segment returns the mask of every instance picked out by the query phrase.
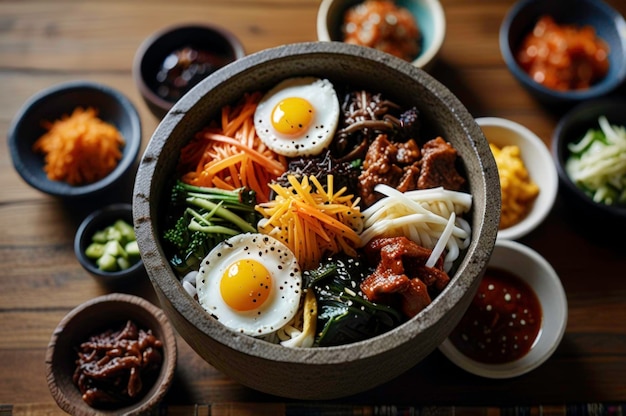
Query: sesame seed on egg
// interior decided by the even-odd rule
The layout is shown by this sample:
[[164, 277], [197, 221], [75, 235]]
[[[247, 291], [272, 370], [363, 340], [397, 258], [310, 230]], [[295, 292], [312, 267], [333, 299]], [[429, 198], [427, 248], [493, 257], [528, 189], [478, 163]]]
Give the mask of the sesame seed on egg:
[[224, 325], [238, 332], [253, 336], [257, 336], [269, 334], [281, 328], [294, 317], [299, 307], [301, 294], [300, 289], [302, 278], [297, 261], [291, 251], [282, 243], [272, 237], [253, 233], [247, 233], [232, 237], [215, 247], [206, 257], [196, 277], [196, 290], [199, 303]]

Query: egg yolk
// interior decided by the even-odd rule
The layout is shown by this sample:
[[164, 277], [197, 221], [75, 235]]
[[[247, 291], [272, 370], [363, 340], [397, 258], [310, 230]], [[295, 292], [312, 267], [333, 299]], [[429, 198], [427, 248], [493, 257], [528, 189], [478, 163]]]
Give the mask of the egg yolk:
[[277, 132], [286, 135], [299, 135], [308, 128], [313, 118], [314, 110], [310, 102], [305, 99], [298, 97], [290, 97], [282, 100], [273, 108], [271, 119], [272, 125]]
[[231, 308], [238, 311], [249, 311], [260, 307], [267, 299], [270, 293], [272, 286], [272, 279], [270, 274], [263, 264], [255, 260], [249, 259], [234, 261], [223, 274], [220, 284], [220, 290], [222, 298], [227, 305]]

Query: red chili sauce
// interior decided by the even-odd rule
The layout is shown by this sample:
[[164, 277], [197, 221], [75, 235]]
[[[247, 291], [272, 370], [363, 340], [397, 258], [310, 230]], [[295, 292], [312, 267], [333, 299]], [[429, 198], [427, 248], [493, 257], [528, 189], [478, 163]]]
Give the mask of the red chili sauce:
[[449, 337], [458, 350], [470, 358], [483, 363], [496, 364], [511, 362], [524, 356], [530, 350], [540, 331], [542, 320], [542, 311], [540, 303], [534, 291], [523, 281], [518, 277], [504, 270], [496, 268], [488, 268], [482, 280], [477, 293], [470, 306], [459, 324]]

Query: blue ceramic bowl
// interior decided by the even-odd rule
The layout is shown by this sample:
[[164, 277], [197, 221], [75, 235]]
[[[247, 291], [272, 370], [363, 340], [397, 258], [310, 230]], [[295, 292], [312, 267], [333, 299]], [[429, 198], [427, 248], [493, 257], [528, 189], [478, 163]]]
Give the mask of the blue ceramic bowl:
[[[121, 93], [110, 87], [96, 83], [85, 81], [74, 81], [53, 86], [36, 94], [25, 103], [14, 118], [8, 132], [8, 141], [11, 157], [15, 168], [25, 182], [42, 192], [61, 198], [93, 197], [102, 193], [123, 181], [134, 166], [138, 156], [141, 145], [142, 134], [140, 117], [132, 102]], [[44, 156], [32, 150], [33, 143], [47, 131], [42, 125], [42, 121], [54, 121], [65, 115], [71, 114], [75, 108], [80, 107], [95, 107], [98, 111], [98, 117], [104, 121], [113, 124], [123, 136], [125, 141], [122, 157], [115, 169], [107, 176], [96, 182], [79, 186], [71, 185], [65, 182], [49, 180], [44, 170]]]
[[[543, 102], [550, 103], [570, 104], [606, 95], [622, 84], [626, 78], [626, 22], [621, 14], [605, 3], [600, 0], [519, 0], [507, 13], [500, 27], [499, 38], [501, 53], [509, 69], [513, 75], [530, 93]], [[559, 91], [545, 87], [532, 79], [518, 64], [515, 58], [515, 54], [522, 40], [532, 29], [539, 18], [544, 15], [551, 15], [558, 24], [566, 24], [580, 26], [590, 25], [594, 27], [597, 35], [607, 43], [610, 49], [609, 56], [609, 71], [605, 78], [585, 90]]]
[[[429, 70], [434, 66], [444, 41], [446, 33], [446, 20], [443, 8], [439, 0], [396, 0], [398, 5], [409, 10], [414, 17], [422, 36], [422, 48], [420, 54], [410, 63], [419, 68]], [[343, 37], [342, 30], [343, 16], [349, 8], [364, 1], [362, 0], [323, 0], [318, 10], [316, 26], [318, 41], [341, 41]]]
[[[626, 206], [608, 205], [596, 202], [578, 187], [570, 178], [565, 169], [565, 165], [570, 153], [568, 145], [573, 142], [578, 142], [590, 128], [598, 128], [598, 117], [604, 114], [611, 125], [626, 126], [626, 98], [609, 97], [581, 103], [573, 108], [562, 117], [554, 130], [552, 138], [552, 151], [565, 201], [569, 213], [579, 218], [578, 225], [591, 224], [601, 230], [606, 230], [605, 226], [614, 231], [618, 228], [622, 230], [626, 229]], [[585, 221], [579, 221], [582, 217]]]

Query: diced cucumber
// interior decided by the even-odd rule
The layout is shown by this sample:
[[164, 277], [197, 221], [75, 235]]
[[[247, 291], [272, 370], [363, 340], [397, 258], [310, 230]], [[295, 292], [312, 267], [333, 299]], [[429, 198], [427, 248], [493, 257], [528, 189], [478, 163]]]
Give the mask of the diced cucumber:
[[120, 219], [115, 222], [113, 226], [121, 233], [122, 239], [125, 243], [132, 241], [136, 239], [134, 230], [132, 226], [125, 221]]
[[105, 245], [98, 242], [93, 242], [86, 248], [85, 253], [86, 256], [92, 259], [97, 259], [103, 255], [105, 251], [104, 246]]
[[104, 271], [113, 272], [130, 268], [140, 257], [139, 249], [136, 240], [134, 229], [129, 223], [121, 219], [117, 219], [114, 223], [94, 233], [92, 237], [92, 242], [85, 250], [85, 255], [94, 260], [98, 268]]
[[108, 241], [107, 236], [107, 234], [105, 230], [100, 230], [95, 233], [92, 238], [92, 241], [97, 243], [104, 244]]
[[115, 260], [117, 261], [117, 265], [120, 270], [124, 270], [129, 268], [133, 264], [126, 258], [122, 257], [119, 257]]
[[126, 244], [124, 248], [128, 255], [137, 257], [140, 256], [140, 252], [138, 246], [137, 240], [133, 240]]
[[97, 259], [96, 263], [99, 269], [112, 272], [117, 270], [117, 263], [116, 258], [112, 255], [108, 253], [105, 252], [101, 257]]
[[105, 229], [107, 241], [115, 240], [119, 242], [122, 238], [122, 234], [118, 229], [113, 226], [110, 226]]
[[121, 256], [123, 257], [127, 257], [127, 255], [124, 249], [119, 242], [120, 241], [114, 240], [112, 240], [107, 242], [104, 248], [105, 253], [107, 253], [115, 257]]

